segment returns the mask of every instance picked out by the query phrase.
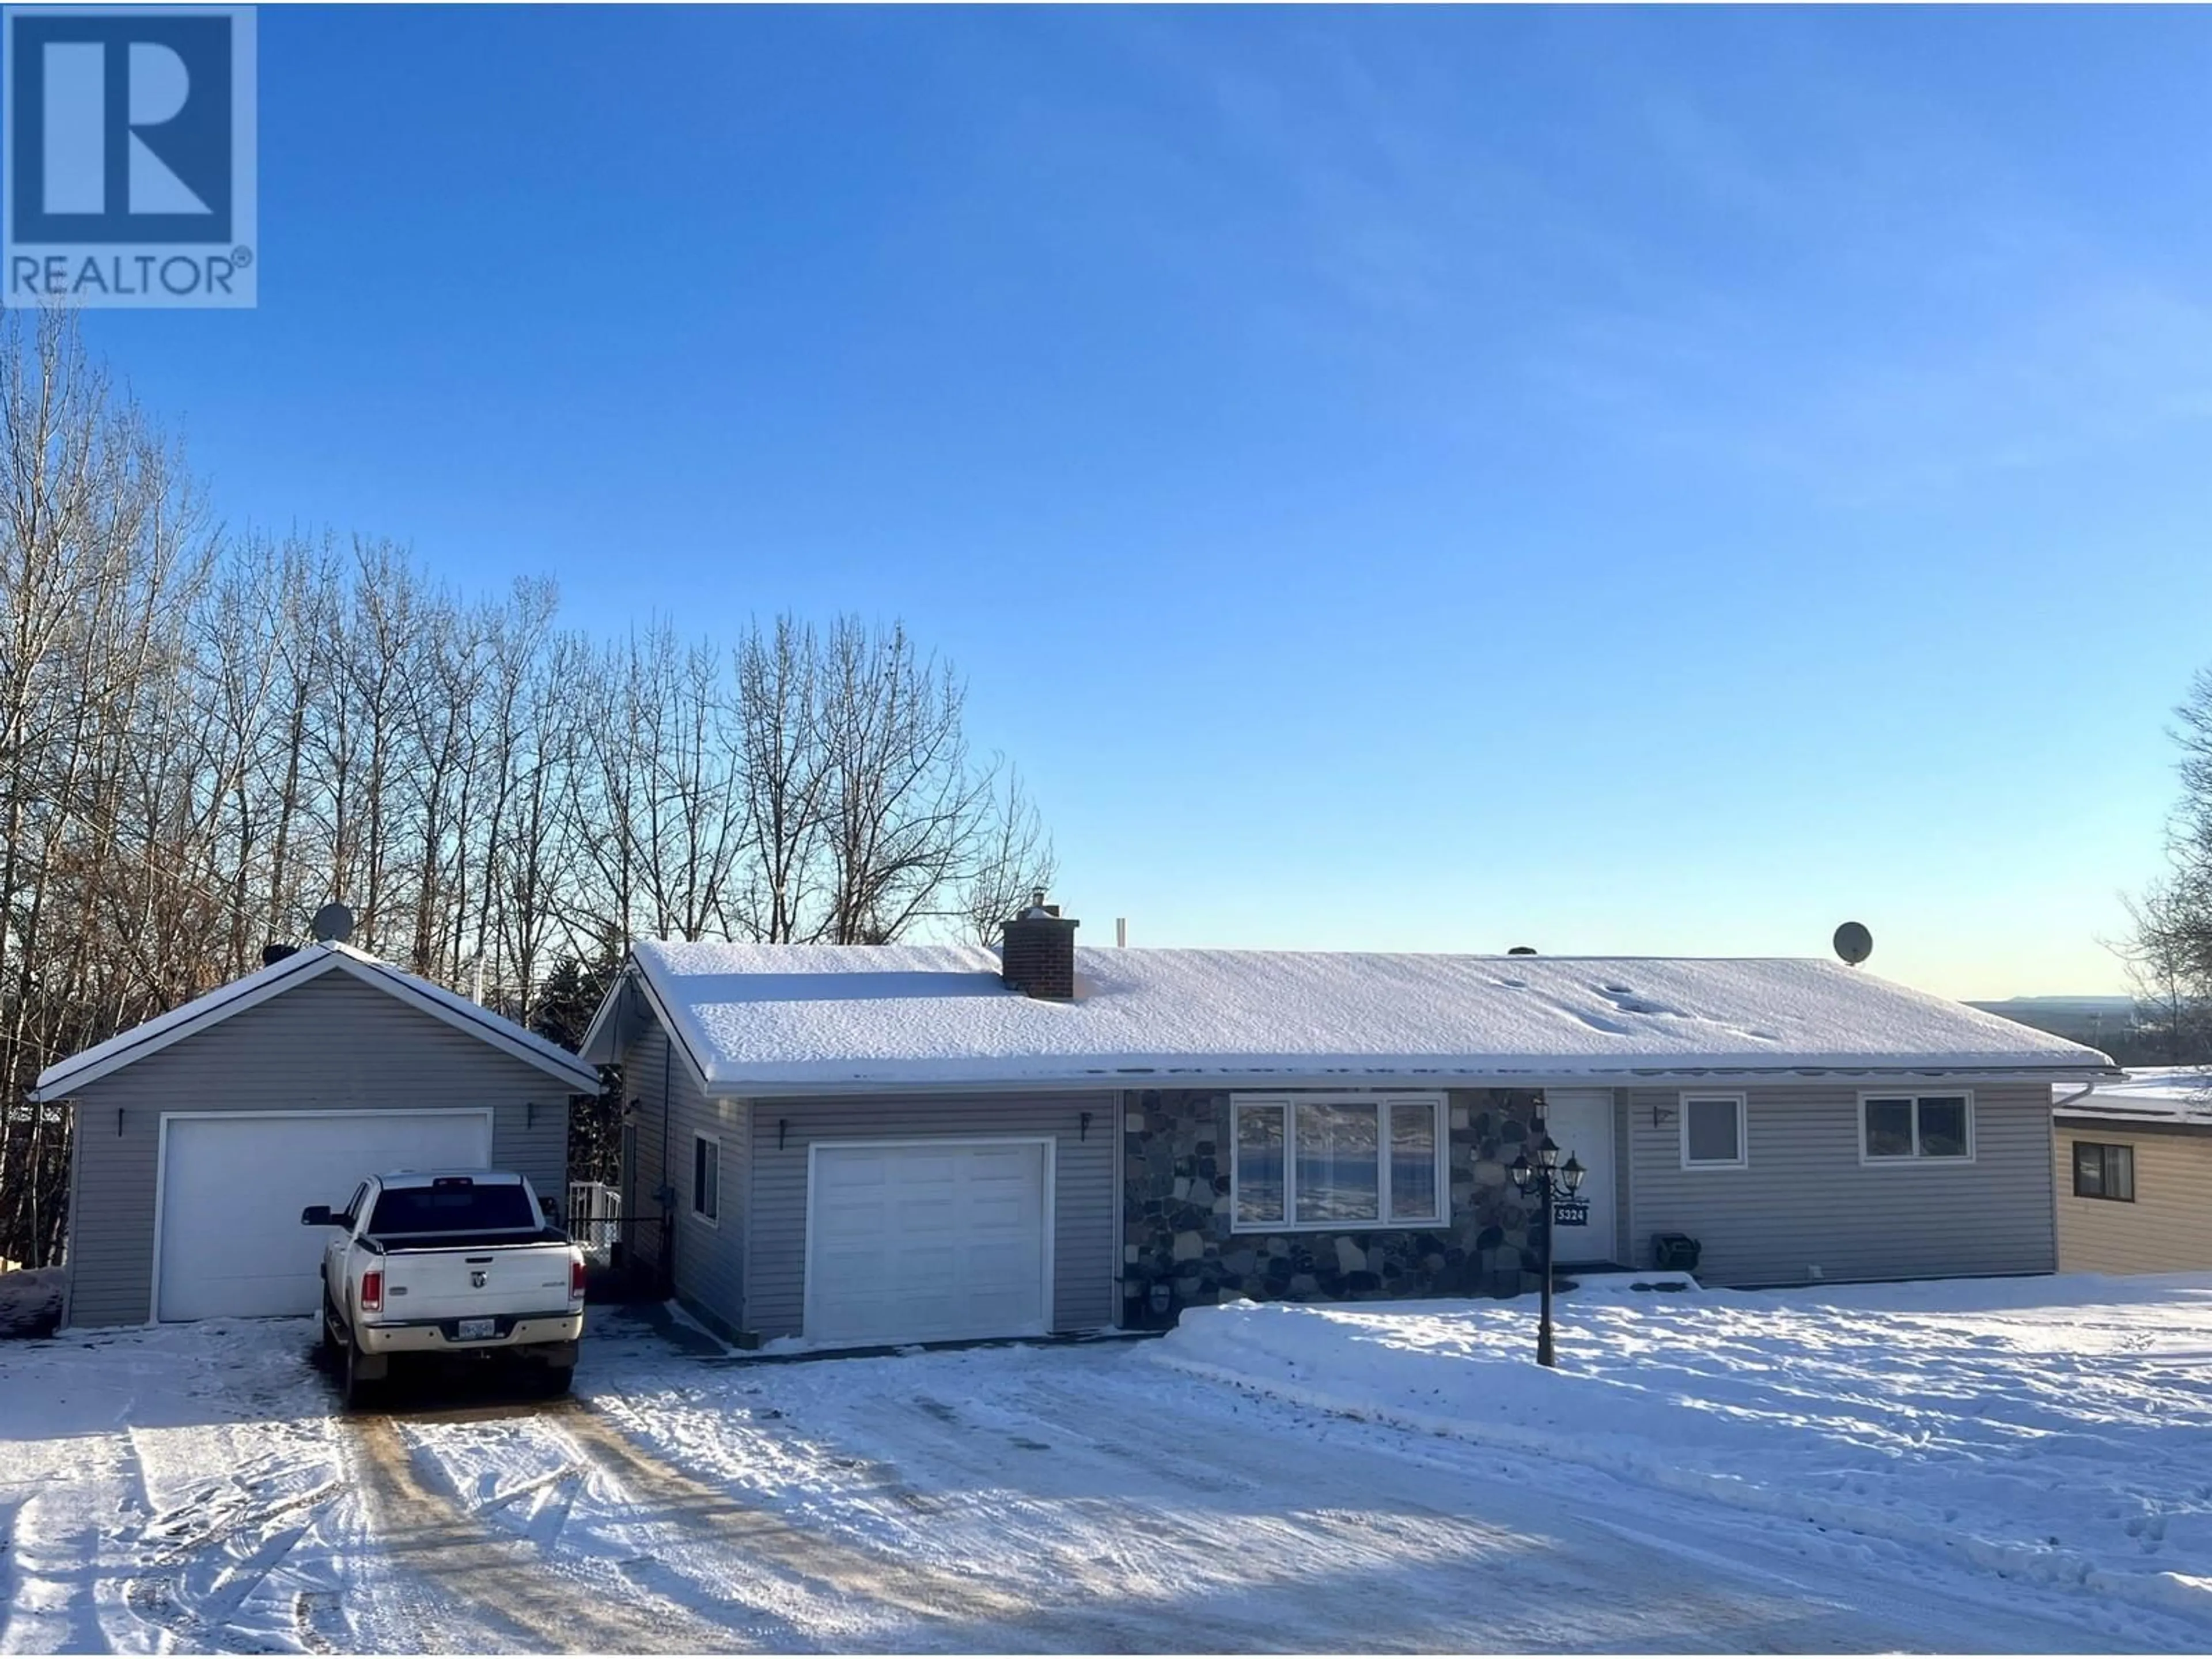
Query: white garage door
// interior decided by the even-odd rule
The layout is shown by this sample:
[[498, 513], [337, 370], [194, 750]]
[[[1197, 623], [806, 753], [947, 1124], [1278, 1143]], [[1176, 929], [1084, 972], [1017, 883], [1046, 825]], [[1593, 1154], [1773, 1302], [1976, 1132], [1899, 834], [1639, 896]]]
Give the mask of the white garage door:
[[328, 1231], [301, 1225], [300, 1212], [309, 1205], [343, 1206], [363, 1178], [396, 1169], [489, 1168], [492, 1124], [487, 1110], [172, 1116], [165, 1121], [157, 1264], [157, 1318], [167, 1321], [219, 1316], [310, 1315], [317, 1308], [319, 1261]]
[[1050, 1325], [1048, 1146], [1042, 1142], [920, 1142], [895, 1145], [816, 1146], [812, 1148], [805, 1334], [810, 1340], [852, 1343], [900, 1342], [1045, 1334]]

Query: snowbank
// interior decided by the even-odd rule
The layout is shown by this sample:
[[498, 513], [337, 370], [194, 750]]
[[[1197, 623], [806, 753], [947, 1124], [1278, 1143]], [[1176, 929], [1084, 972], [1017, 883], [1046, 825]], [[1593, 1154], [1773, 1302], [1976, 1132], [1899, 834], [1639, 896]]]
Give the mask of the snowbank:
[[2124, 1279], [2085, 1276], [1774, 1293], [1634, 1293], [1615, 1281], [1565, 1296], [1558, 1308], [1559, 1369], [1535, 1366], [1534, 1302], [1290, 1306], [1244, 1304], [1190, 1310], [1152, 1355], [1166, 1365], [1324, 1409], [1537, 1455], [1739, 1507], [1947, 1553], [1984, 1568], [2212, 1621], [2212, 1393], [2203, 1380], [2212, 1350], [2212, 1274]]
[[0, 1339], [50, 1336], [58, 1326], [63, 1308], [64, 1270], [58, 1267], [0, 1273]]

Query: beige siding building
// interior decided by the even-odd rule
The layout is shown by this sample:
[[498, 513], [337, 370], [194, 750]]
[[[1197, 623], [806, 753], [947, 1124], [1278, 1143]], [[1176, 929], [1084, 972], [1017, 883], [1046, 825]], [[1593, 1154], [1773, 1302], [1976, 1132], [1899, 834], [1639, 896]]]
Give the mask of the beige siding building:
[[2060, 1271], [2122, 1274], [2212, 1270], [2212, 1074], [2194, 1071], [2157, 1070], [2133, 1072], [2124, 1084], [2101, 1085], [2090, 1095], [2060, 1090], [2054, 1121], [2054, 1174]]

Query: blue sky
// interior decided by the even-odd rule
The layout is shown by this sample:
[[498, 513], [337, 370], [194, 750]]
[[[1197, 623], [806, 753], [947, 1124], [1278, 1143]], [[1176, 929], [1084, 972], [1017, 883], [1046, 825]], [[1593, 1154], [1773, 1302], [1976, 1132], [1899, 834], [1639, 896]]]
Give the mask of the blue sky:
[[1066, 901], [1098, 941], [1126, 915], [1136, 944], [1814, 954], [1847, 915], [1873, 927], [1878, 971], [1955, 995], [2122, 989], [2120, 895], [2154, 872], [2172, 783], [2167, 711], [2211, 653], [2212, 19], [2191, 10], [321, 11], [262, 11], [260, 309], [96, 315], [91, 339], [184, 436], [227, 521], [390, 533], [464, 586], [554, 574], [570, 620], [611, 629], [659, 611], [706, 631], [781, 610], [902, 617], [968, 673], [974, 736], [1018, 760], [1058, 839]]

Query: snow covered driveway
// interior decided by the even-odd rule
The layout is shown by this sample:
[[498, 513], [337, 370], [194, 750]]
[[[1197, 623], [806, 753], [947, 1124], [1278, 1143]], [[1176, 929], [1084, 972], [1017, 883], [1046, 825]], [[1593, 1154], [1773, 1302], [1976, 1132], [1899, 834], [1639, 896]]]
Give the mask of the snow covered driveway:
[[[1524, 1413], [1522, 1443], [1388, 1426], [1184, 1374], [1161, 1361], [1267, 1369], [1253, 1344], [1196, 1340], [1222, 1312], [1166, 1342], [986, 1350], [785, 1365], [703, 1358], [641, 1325], [597, 1317], [573, 1404], [415, 1402], [392, 1415], [343, 1419], [306, 1359], [306, 1323], [236, 1322], [0, 1347], [0, 1650], [1191, 1650], [1320, 1649], [2079, 1650], [2205, 1646], [2212, 1625], [2082, 1587], [2001, 1577], [1984, 1565], [1881, 1534], [1754, 1512], [1559, 1451], [1573, 1428]], [[1457, 1317], [1522, 1321], [1522, 1312], [1486, 1307]], [[1310, 1353], [1303, 1385], [1324, 1395]]]

